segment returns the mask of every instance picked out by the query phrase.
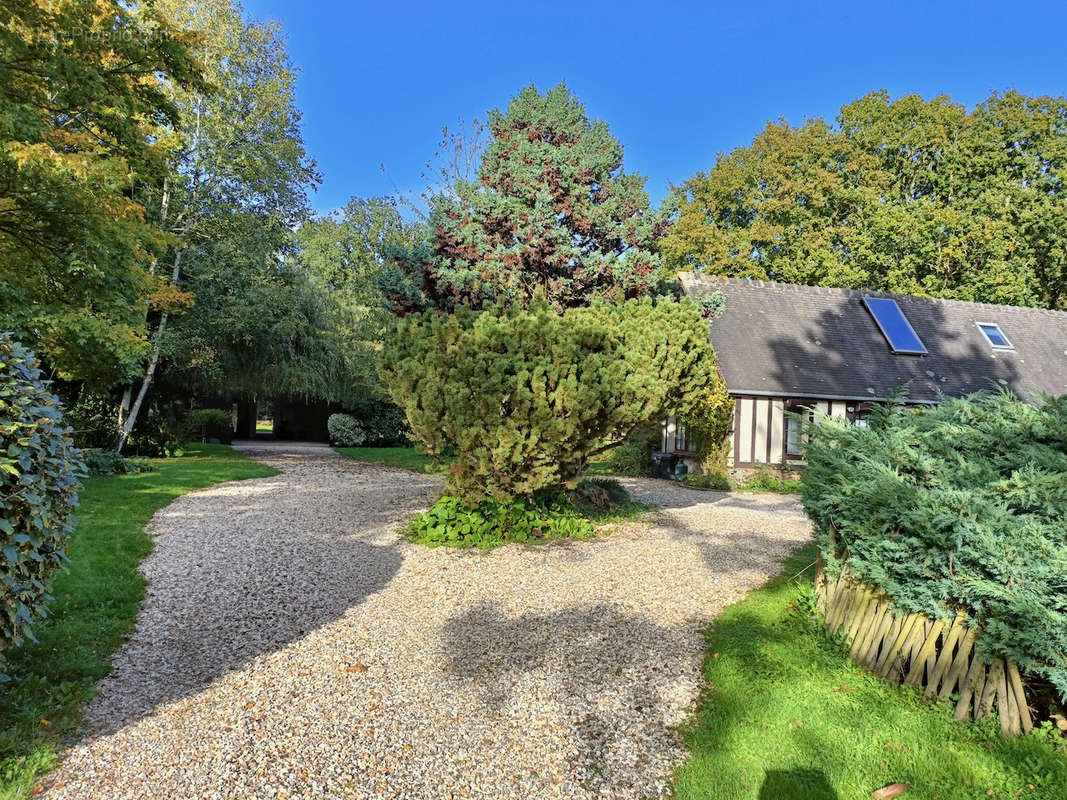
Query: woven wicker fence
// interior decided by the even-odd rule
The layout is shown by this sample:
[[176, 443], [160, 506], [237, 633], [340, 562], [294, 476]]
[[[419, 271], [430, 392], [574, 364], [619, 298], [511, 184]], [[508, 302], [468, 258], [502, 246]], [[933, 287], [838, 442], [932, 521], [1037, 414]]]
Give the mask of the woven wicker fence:
[[845, 568], [835, 581], [826, 575], [820, 558], [816, 585], [817, 605], [832, 634], [843, 632], [850, 643], [850, 658], [889, 682], [924, 687], [925, 698], [946, 698], [957, 692], [956, 719], [981, 718], [995, 711], [999, 715], [1002, 732], [1011, 736], [1032, 729], [1033, 724], [1018, 667], [1012, 662], [997, 658], [987, 664], [975, 653], [975, 629], [967, 626], [965, 615], [959, 615], [951, 622], [933, 619], [918, 613], [900, 615], [891, 610], [889, 598], [884, 591], [858, 580]]

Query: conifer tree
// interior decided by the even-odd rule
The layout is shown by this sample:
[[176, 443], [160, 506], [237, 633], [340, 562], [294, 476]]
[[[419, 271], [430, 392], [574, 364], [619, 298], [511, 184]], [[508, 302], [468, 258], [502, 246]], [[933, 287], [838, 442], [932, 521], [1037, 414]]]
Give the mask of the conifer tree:
[[512, 100], [506, 112], [491, 111], [488, 124], [492, 138], [473, 183], [460, 182], [449, 194], [436, 197], [430, 219], [430, 242], [398, 257], [383, 288], [399, 314], [431, 307], [448, 310], [460, 304], [475, 309], [500, 301], [527, 306], [538, 291], [557, 309], [587, 305], [593, 297], [633, 298], [647, 293], [660, 279], [661, 261], [654, 247], [669, 227], [665, 214], [652, 211], [642, 176], [622, 171], [622, 147], [602, 120], [590, 121], [580, 101], [562, 83], [542, 95], [531, 85]]

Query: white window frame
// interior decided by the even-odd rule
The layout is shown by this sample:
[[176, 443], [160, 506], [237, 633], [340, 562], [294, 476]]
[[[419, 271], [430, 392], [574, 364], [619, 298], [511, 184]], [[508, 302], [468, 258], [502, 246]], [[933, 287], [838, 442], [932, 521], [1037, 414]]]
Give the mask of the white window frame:
[[[994, 351], [1005, 352], [1013, 352], [1015, 348], [998, 323], [992, 322], [988, 322], [976, 321], [975, 324], [983, 337]], [[994, 343], [986, 331], [983, 326], [994, 328], [999, 332], [1001, 337], [1009, 344], [1006, 345], [999, 345]]]
[[[786, 460], [797, 460], [803, 458], [803, 448], [807, 441], [807, 433], [803, 430], [804, 421], [796, 417], [804, 416], [809, 424], [814, 422], [815, 411], [811, 406], [798, 404], [785, 409], [784, 413], [783, 436], [783, 450]], [[794, 452], [790, 448], [790, 433], [792, 425], [796, 426], [793, 440], [798, 446]]]

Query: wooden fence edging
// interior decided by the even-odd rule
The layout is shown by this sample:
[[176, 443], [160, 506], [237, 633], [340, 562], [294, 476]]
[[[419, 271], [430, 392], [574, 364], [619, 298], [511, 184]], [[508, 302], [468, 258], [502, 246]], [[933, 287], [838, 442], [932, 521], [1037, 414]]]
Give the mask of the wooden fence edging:
[[977, 653], [977, 631], [969, 625], [967, 616], [961, 612], [950, 622], [932, 619], [921, 613], [899, 613], [893, 610], [891, 600], [883, 590], [858, 580], [846, 566], [835, 579], [828, 576], [820, 556], [815, 580], [816, 606], [832, 635], [843, 634], [848, 641], [850, 658], [887, 682], [923, 687], [924, 699], [946, 698], [958, 691], [955, 715], [957, 719], [980, 718], [994, 712], [999, 715], [1002, 733], [1009, 736], [1032, 730], [1033, 721], [1018, 666], [999, 657], [986, 664]]

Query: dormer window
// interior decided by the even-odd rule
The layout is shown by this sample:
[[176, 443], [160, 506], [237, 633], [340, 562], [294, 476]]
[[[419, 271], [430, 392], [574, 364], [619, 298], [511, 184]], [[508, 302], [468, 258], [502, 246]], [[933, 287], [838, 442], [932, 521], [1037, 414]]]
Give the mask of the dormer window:
[[996, 323], [984, 323], [980, 322], [976, 324], [994, 351], [1013, 351], [1014, 347]]

